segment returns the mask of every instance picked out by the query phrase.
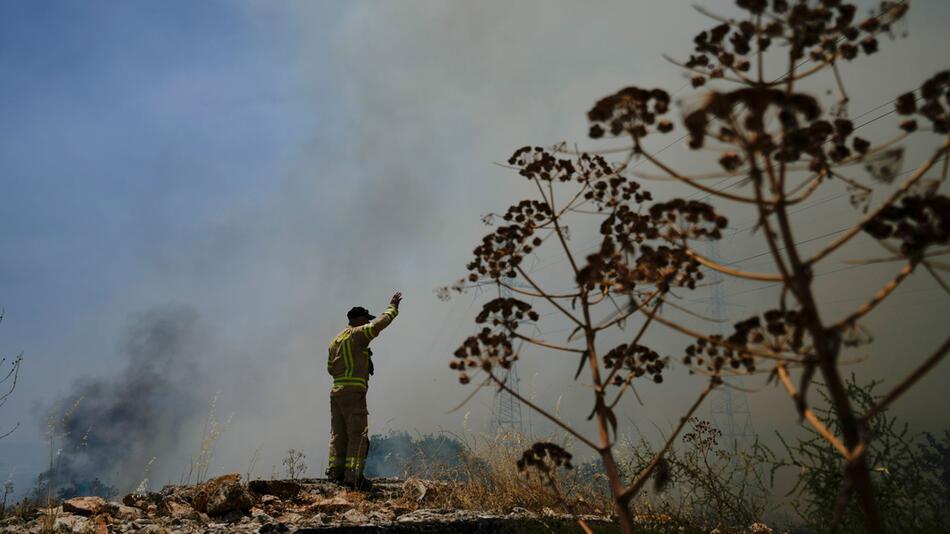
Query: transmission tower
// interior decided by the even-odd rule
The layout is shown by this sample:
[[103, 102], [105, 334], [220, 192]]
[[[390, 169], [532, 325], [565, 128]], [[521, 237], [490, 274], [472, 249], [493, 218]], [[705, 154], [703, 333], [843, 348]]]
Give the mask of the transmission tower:
[[[499, 388], [494, 395], [492, 407], [492, 431], [496, 432], [500, 429], [524, 433], [524, 427], [520, 400], [505, 389]], [[515, 360], [511, 365], [504, 377], [503, 382], [508, 389], [520, 395], [519, 379], [517, 369], [517, 363]], [[501, 286], [500, 291], [501, 298], [511, 298], [511, 289]], [[509, 287], [527, 287], [516, 282], [512, 277], [504, 281]]]
[[[713, 424], [720, 430], [724, 444], [735, 452], [748, 450], [754, 442], [755, 436], [751, 415], [746, 395], [740, 392], [735, 392], [727, 387], [720, 387], [714, 394], [710, 400], [710, 417]], [[723, 277], [716, 271], [710, 270], [707, 278], [711, 283], [707, 314], [718, 321], [728, 318], [725, 312], [726, 303], [722, 293], [722, 285]], [[718, 251], [718, 244], [710, 239], [707, 243], [707, 254], [711, 260], [719, 262]], [[723, 332], [721, 323], [716, 323], [720, 336]]]
[[[499, 388], [494, 395], [492, 410], [492, 430], [496, 432], [500, 429], [510, 430], [523, 433], [524, 429], [522, 417], [521, 403], [517, 398], [507, 391]], [[504, 384], [514, 392], [519, 392], [519, 379], [516, 366], [514, 362], [505, 375]]]

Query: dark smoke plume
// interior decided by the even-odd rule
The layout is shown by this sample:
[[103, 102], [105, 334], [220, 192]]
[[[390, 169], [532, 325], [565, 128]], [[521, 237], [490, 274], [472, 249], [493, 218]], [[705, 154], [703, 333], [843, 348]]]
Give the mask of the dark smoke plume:
[[[62, 496], [111, 492], [110, 483], [124, 490], [139, 483], [150, 460], [174, 449], [183, 426], [192, 416], [199, 376], [197, 362], [206, 345], [198, 315], [193, 309], [176, 307], [156, 309], [142, 314], [129, 326], [121, 349], [127, 361], [125, 369], [113, 377], [93, 378], [78, 382], [70, 393], [48, 410], [56, 425], [54, 439], [54, 458], [52, 467], [40, 476], [39, 491], [46, 492], [46, 484], [52, 481], [55, 492]], [[49, 419], [44, 419], [44, 431], [49, 431]]]

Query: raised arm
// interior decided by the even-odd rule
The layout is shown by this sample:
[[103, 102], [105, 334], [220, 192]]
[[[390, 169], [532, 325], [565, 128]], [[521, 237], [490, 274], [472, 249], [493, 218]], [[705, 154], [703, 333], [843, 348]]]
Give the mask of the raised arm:
[[401, 293], [397, 292], [392, 296], [389, 306], [374, 320], [358, 329], [359, 333], [365, 336], [368, 342], [374, 339], [381, 331], [387, 327], [398, 314], [398, 307], [402, 297]]

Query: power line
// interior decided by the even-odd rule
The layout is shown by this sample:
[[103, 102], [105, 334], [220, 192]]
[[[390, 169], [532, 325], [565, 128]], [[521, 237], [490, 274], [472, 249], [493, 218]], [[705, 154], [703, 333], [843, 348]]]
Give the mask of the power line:
[[[847, 191], [813, 202], [813, 203], [788, 212], [788, 215], [798, 213], [844, 196], [848, 194]], [[723, 265], [729, 266], [739, 264], [745, 261], [769, 254], [770, 250], [764, 251]], [[840, 233], [851, 227], [846, 228], [804, 240], [796, 242], [795, 245], [802, 244]], [[758, 222], [753, 224], [736, 229], [726, 237], [734, 236], [741, 232], [758, 226]], [[916, 171], [916, 168], [893, 175], [895, 178], [909, 174]], [[776, 250], [784, 250], [788, 247], [783, 246]], [[936, 160], [938, 162], [948, 158], [946, 157]]]

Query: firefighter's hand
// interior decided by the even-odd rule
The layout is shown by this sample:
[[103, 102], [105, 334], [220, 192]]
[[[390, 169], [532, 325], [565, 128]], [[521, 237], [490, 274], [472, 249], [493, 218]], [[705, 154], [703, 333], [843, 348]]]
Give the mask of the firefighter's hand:
[[400, 303], [402, 299], [402, 293], [400, 292], [396, 292], [391, 299], [390, 304], [397, 308], [398, 308]]

